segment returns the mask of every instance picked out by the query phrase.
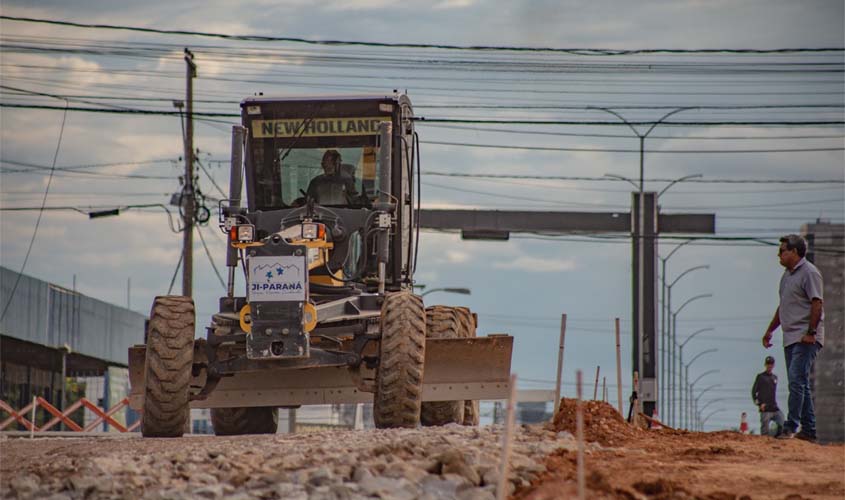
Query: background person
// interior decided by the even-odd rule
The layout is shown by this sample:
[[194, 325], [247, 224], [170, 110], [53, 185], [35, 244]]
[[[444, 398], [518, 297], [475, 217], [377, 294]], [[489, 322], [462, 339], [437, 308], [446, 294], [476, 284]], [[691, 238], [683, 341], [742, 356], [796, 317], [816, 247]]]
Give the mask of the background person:
[[784, 419], [782, 412], [778, 408], [776, 400], [776, 393], [778, 378], [773, 372], [775, 361], [771, 355], [765, 358], [765, 370], [756, 376], [751, 392], [752, 398], [760, 413], [760, 435], [770, 435], [770, 424], [773, 420], [776, 425], [775, 437], [779, 436], [783, 431]]
[[[815, 419], [811, 387], [809, 378], [815, 359], [824, 342], [823, 305], [823, 283], [821, 274], [815, 266], [805, 259], [807, 247], [806, 241], [800, 236], [792, 234], [781, 238], [778, 252], [780, 264], [786, 268], [781, 278], [779, 289], [780, 303], [762, 340], [764, 347], [772, 347], [771, 340], [773, 331], [780, 326], [782, 330], [789, 390], [787, 418], [780, 438], [796, 437], [812, 442], [816, 441]], [[796, 434], [800, 425], [801, 432]]]

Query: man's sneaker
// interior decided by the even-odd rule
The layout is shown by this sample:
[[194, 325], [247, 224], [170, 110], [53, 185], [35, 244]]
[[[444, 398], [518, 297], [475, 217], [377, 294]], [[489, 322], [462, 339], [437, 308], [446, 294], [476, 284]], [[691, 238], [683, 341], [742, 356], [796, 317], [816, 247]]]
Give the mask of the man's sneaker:
[[817, 437], [814, 435], [807, 434], [802, 431], [794, 435], [795, 438], [813, 443], [817, 443]]
[[796, 437], [796, 433], [788, 429], [784, 429], [782, 433], [775, 438], [780, 439], [791, 439], [795, 437]]

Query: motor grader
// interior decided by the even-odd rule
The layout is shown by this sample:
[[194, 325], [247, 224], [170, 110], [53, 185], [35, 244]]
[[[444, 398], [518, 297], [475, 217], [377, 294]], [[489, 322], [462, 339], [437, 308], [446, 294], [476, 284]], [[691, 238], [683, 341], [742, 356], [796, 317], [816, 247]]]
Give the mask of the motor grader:
[[413, 288], [418, 253], [420, 196], [419, 146], [409, 97], [395, 93], [386, 96], [298, 98], [250, 97], [241, 102], [242, 125], [233, 127], [229, 199], [220, 203], [220, 226], [227, 238], [228, 285], [203, 339], [195, 339], [195, 308], [191, 296], [159, 296], [153, 302], [144, 344], [129, 348], [131, 407], [142, 412], [142, 435], [152, 437], [180, 437], [188, 426], [190, 408], [210, 408], [213, 429], [217, 435], [276, 433], [279, 409], [315, 404], [372, 403], [374, 424], [379, 428], [478, 423], [478, 400], [507, 398], [513, 337], [505, 335], [476, 336], [477, 317], [464, 307], [426, 306]]

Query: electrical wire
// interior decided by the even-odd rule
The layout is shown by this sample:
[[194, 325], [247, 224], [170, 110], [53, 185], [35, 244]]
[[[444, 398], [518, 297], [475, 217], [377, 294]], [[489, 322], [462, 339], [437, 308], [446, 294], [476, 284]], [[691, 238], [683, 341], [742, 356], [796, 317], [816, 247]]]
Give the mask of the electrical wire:
[[209, 249], [207, 245], [203, 236], [200, 223], [195, 226], [205, 252], [211, 266], [220, 283], [222, 288], [225, 290], [227, 289], [225, 282], [222, 277], [212, 257]]
[[[4, 319], [13, 300], [17, 289], [24, 272], [37, 236], [39, 227], [42, 219], [53, 177], [54, 171], [58, 157], [65, 127], [67, 114], [67, 109], [63, 114], [58, 138], [52, 162], [50, 174], [47, 181], [37, 218], [33, 228], [33, 232], [22, 264], [9, 295], [8, 301], [6, 303], [0, 316], [0, 321]], [[70, 104], [66, 100], [66, 105]]]
[[806, 53], [839, 53], [845, 51], [843, 47], [789, 48], [765, 49], [677, 49], [662, 48], [642, 49], [569, 48], [502, 46], [488, 46], [482, 45], [464, 46], [444, 44], [428, 44], [401, 42], [397, 43], [333, 40], [312, 40], [303, 38], [256, 35], [236, 35], [223, 33], [203, 32], [178, 29], [171, 30], [120, 25], [84, 23], [17, 16], [1, 15], [0, 19], [23, 22], [55, 25], [80, 28], [130, 31], [154, 34], [181, 35], [216, 38], [231, 40], [265, 42], [286, 42], [317, 45], [398, 48], [433, 49], [483, 51], [536, 52], [562, 53], [576, 55], [611, 56], [645, 54], [797, 54]]
[[[441, 141], [419, 141], [426, 144], [447, 146], [514, 150], [537, 151], [574, 152], [596, 152], [619, 153], [642, 153], [637, 149], [591, 148], [569, 148], [534, 146], [522, 146], [498, 144], [487, 144]], [[827, 148], [803, 148], [769, 149], [697, 150], [686, 149], [682, 150], [644, 150], [643, 153], [656, 154], [734, 154], [757, 153], [788, 153], [845, 151], [845, 147], [831, 147]]]
[[[475, 173], [469, 174], [465, 173], [447, 172], [423, 171], [422, 175], [449, 177], [508, 179], [525, 179], [548, 180], [575, 181], [622, 182], [627, 182], [626, 180], [612, 177], [565, 176], [524, 175], [516, 174], [495, 174]], [[728, 184], [845, 184], [845, 179], [734, 179], [720, 178], [714, 179], [698, 178], [684, 180], [684, 183], [692, 183], [715, 184], [723, 183]], [[646, 178], [645, 182], [673, 182], [678, 179], [664, 178]]]

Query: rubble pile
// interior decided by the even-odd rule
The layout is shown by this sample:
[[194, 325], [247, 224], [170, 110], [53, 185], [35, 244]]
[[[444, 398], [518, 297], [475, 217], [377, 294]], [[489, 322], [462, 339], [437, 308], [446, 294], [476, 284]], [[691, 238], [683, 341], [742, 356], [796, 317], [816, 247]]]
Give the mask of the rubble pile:
[[[583, 401], [584, 423], [585, 440], [589, 442], [597, 442], [606, 446], [612, 446], [622, 444], [643, 432], [627, 423], [622, 417], [617, 410], [607, 403], [599, 401]], [[552, 425], [555, 431], [565, 431], [576, 435], [576, 409], [577, 399], [562, 398], [558, 412], [555, 416]]]
[[[92, 498], [197, 499], [263, 500], [284, 499], [365, 499], [494, 500], [501, 462], [502, 426], [473, 428], [452, 424], [441, 427], [361, 431], [331, 431], [307, 434], [224, 437], [191, 436], [179, 439], [144, 439], [137, 437], [9, 440], [2, 441], [3, 457], [0, 470], [0, 498], [43, 498], [61, 499]], [[573, 437], [538, 426], [516, 426], [510, 460], [509, 492], [526, 488], [545, 471], [545, 456], [561, 448], [576, 449]]]

